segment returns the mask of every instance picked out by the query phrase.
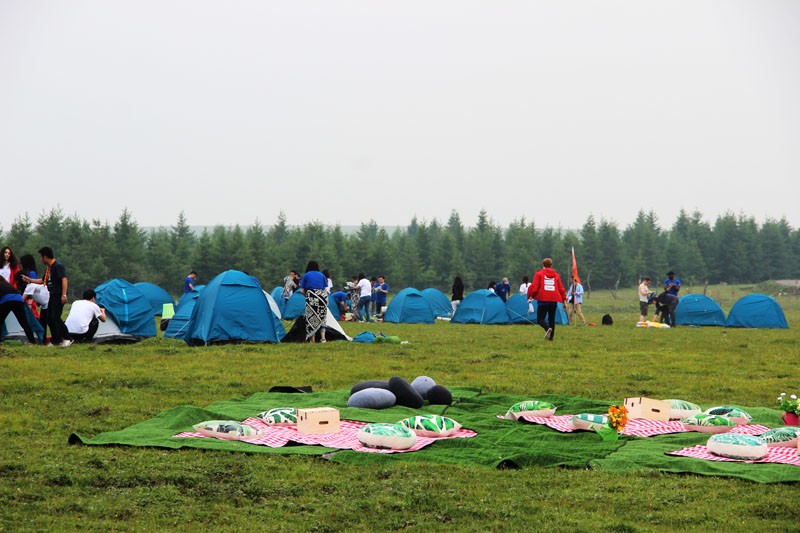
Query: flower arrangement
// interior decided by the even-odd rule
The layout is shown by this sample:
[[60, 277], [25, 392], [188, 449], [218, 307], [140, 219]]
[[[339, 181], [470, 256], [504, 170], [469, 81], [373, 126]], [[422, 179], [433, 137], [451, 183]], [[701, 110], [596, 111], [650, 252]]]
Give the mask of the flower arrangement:
[[608, 413], [608, 425], [617, 432], [622, 431], [628, 422], [628, 411], [624, 404], [617, 406], [610, 406]]
[[777, 405], [780, 410], [787, 413], [798, 415], [800, 415], [800, 399], [794, 394], [788, 395], [783, 391], [777, 399]]

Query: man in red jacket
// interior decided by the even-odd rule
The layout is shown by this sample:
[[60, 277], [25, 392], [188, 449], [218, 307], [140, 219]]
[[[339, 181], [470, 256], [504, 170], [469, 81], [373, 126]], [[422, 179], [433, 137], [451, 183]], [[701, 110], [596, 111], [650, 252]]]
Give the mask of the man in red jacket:
[[567, 304], [566, 292], [558, 273], [551, 268], [553, 263], [551, 258], [546, 258], [542, 260], [543, 268], [535, 273], [533, 280], [528, 289], [528, 301], [537, 300], [537, 323], [546, 330], [545, 339], [552, 341], [554, 336], [555, 328], [555, 318], [558, 302], [562, 303], [566, 312]]

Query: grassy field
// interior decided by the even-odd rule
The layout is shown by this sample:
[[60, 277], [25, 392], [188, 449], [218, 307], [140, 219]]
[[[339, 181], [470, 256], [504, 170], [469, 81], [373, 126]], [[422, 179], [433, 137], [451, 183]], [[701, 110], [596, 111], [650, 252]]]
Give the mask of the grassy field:
[[[614, 316], [614, 327], [559, 327], [554, 343], [544, 342], [542, 329], [530, 326], [473, 326], [438, 322], [434, 325], [342, 324], [350, 335], [368, 329], [402, 337], [406, 345], [366, 345], [353, 343], [250, 345], [192, 348], [173, 340], [153, 339], [132, 346], [75, 346], [63, 348], [0, 345], [0, 531], [131, 530], [188, 530], [206, 526], [233, 531], [446, 530], [464, 531], [587, 530], [631, 531], [700, 530], [797, 530], [799, 484], [761, 484], [735, 479], [641, 471], [623, 475], [592, 470], [538, 467], [512, 470], [387, 461], [368, 467], [334, 463], [311, 457], [125, 447], [69, 446], [66, 439], [73, 432], [88, 436], [132, 426], [178, 405], [204, 406], [219, 400], [247, 396], [279, 384], [308, 385], [321, 392], [347, 388], [361, 380], [425, 374], [448, 386], [477, 386], [487, 391], [523, 395], [560, 393], [616, 402], [629, 395], [684, 398], [702, 404], [726, 403], [772, 407], [779, 392], [800, 392], [800, 376], [795, 368], [800, 357], [800, 297], [781, 297], [791, 330], [744, 330], [716, 328], [647, 329], [634, 327], [639, 312], [634, 290], [625, 290], [615, 300], [606, 292], [593, 292], [584, 307], [589, 320], [599, 323], [604, 312]], [[723, 286], [708, 291], [727, 311], [738, 296], [761, 289]]]

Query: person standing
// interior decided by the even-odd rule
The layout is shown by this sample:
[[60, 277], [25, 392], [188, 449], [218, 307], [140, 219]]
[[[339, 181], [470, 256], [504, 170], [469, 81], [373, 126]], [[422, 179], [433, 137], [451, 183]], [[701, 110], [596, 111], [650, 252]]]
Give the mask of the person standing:
[[670, 294], [677, 297], [681, 286], [681, 281], [675, 278], [675, 275], [673, 271], [667, 272], [667, 278], [664, 282], [664, 290]]
[[508, 278], [504, 277], [501, 282], [497, 283], [494, 288], [494, 292], [500, 297], [503, 302], [507, 302], [509, 296], [511, 291], [511, 287]]
[[369, 279], [367, 279], [365, 274], [362, 271], [359, 275], [359, 280], [357, 285], [359, 289], [360, 295], [358, 306], [361, 322], [370, 322], [370, 306], [372, 291], [372, 286]]
[[535, 273], [528, 291], [528, 300], [537, 300], [537, 323], [546, 330], [545, 340], [553, 341], [555, 330], [555, 317], [558, 303], [562, 303], [566, 312], [566, 294], [560, 276], [552, 267], [552, 259], [545, 257], [542, 261], [542, 268]]
[[306, 341], [316, 342], [316, 335], [319, 330], [321, 342], [326, 342], [326, 320], [328, 309], [327, 277], [319, 271], [319, 264], [315, 261], [309, 261], [305, 272], [298, 285], [301, 292], [305, 297], [305, 327]]
[[27, 319], [25, 304], [21, 294], [8, 282], [4, 276], [0, 276], [0, 343], [3, 341], [2, 334], [5, 321], [9, 313], [13, 313], [22, 328], [29, 342], [32, 344], [36, 343], [33, 332]]
[[192, 270], [187, 276], [184, 281], [184, 293], [189, 293], [195, 289], [195, 282], [197, 277], [197, 273]]
[[640, 311], [640, 315], [639, 322], [644, 322], [647, 320], [649, 303], [652, 297], [652, 292], [649, 288], [650, 281], [651, 281], [649, 277], [645, 277], [642, 281], [638, 288]]
[[64, 265], [55, 259], [53, 249], [46, 245], [38, 251], [42, 261], [46, 268], [44, 278], [36, 279], [26, 276], [22, 277], [25, 282], [43, 285], [47, 287], [49, 294], [49, 298], [46, 313], [46, 324], [50, 329], [51, 345], [68, 346], [72, 344], [66, 327], [61, 317], [63, 310], [68, 298], [68, 279]]
[[20, 270], [20, 264], [18, 259], [11, 248], [8, 246], [4, 246], [0, 252], [0, 274], [13, 288], [21, 290], [17, 285], [18, 274]]
[[457, 275], [454, 279], [451, 291], [451, 304], [454, 314], [464, 297], [464, 285], [463, 281], [461, 277]]
[[284, 285], [282, 291], [281, 296], [284, 301], [284, 305], [290, 299], [294, 292], [298, 287], [298, 281], [299, 275], [295, 270], [291, 270], [289, 274], [283, 280]]
[[389, 285], [385, 281], [385, 277], [381, 275], [382, 276], [378, 276], [378, 281], [376, 289], [376, 315], [382, 317], [384, 308], [386, 307], [388, 291], [389, 291]]
[[582, 299], [584, 292], [582, 285], [579, 280], [573, 277], [571, 284], [567, 292], [568, 296], [568, 302], [570, 306], [569, 316], [570, 322], [574, 322], [575, 314], [581, 319], [583, 325], [587, 324], [586, 320], [582, 312]]
[[77, 300], [72, 304], [67, 318], [65, 324], [69, 333], [71, 338], [76, 342], [90, 342], [98, 330], [100, 321], [106, 322], [106, 310], [96, 304], [96, 294], [94, 290], [89, 289], [84, 291], [82, 300]]
[[522, 283], [520, 285], [519, 289], [519, 293], [525, 297], [527, 297], [527, 295], [528, 289], [530, 285], [528, 276], [524, 276], [522, 279]]

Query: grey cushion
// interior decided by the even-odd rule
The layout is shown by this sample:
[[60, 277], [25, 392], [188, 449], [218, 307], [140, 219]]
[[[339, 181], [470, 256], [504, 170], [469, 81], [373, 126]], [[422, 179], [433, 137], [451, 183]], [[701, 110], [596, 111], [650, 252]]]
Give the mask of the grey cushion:
[[357, 392], [349, 397], [348, 407], [356, 407], [374, 409], [382, 409], [391, 407], [396, 404], [396, 397], [391, 391], [380, 388], [367, 388]]
[[431, 378], [427, 376], [419, 376], [411, 382], [411, 386], [420, 394], [423, 399], [427, 399], [428, 392], [432, 387], [436, 385], [435, 381]]

